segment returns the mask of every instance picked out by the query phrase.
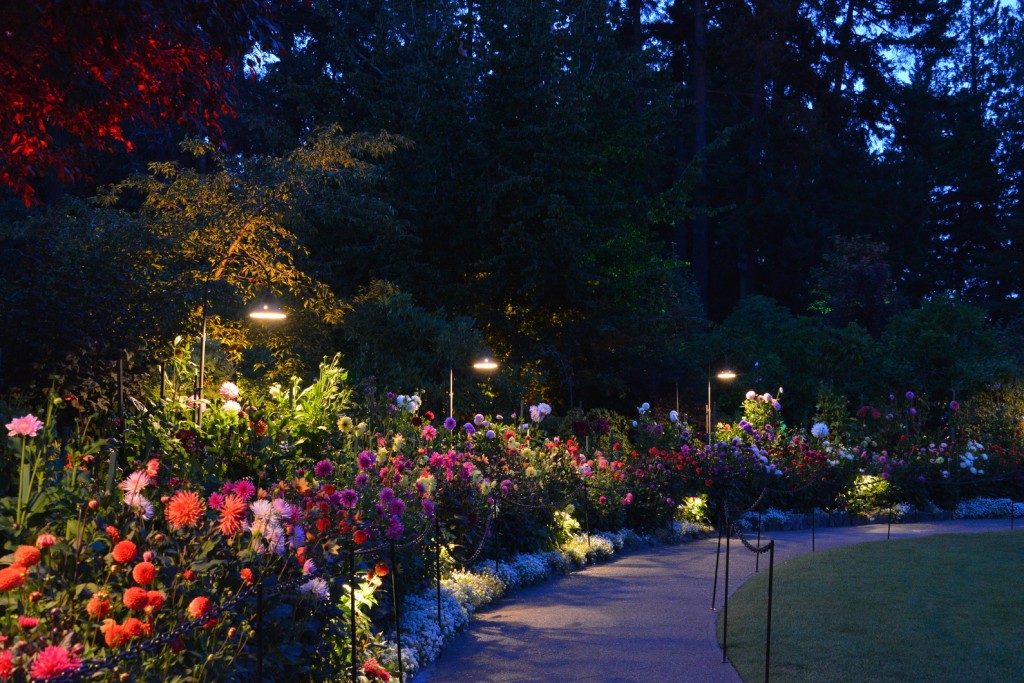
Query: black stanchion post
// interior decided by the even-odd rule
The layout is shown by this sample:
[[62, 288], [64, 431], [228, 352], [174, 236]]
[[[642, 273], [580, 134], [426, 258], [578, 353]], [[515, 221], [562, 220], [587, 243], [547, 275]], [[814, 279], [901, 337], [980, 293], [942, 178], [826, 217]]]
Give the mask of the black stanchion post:
[[771, 635], [773, 593], [773, 578], [774, 558], [775, 542], [773, 540], [769, 542], [769, 561], [768, 584], [767, 616], [766, 629], [765, 668], [765, 683], [769, 682], [770, 660]]
[[263, 679], [264, 641], [264, 620], [263, 597], [263, 583], [261, 579], [257, 586], [257, 666], [256, 677], [257, 683], [262, 683]]
[[404, 680], [401, 640], [401, 631], [399, 597], [397, 591], [396, 578], [397, 568], [395, 543], [392, 539], [390, 546], [391, 578], [392, 599], [393, 599], [396, 634], [396, 642], [398, 673], [398, 679], [400, 683]]
[[887, 540], [891, 540], [891, 530], [893, 514], [894, 506], [894, 502], [891, 502], [890, 505], [888, 517], [887, 532]]
[[497, 499], [493, 499], [492, 514], [492, 530], [491, 532], [494, 539], [495, 557], [495, 561], [499, 558], [501, 549], [500, 544], [500, 540], [498, 534], [498, 527], [497, 523], [498, 511]]
[[730, 544], [731, 530], [728, 520], [726, 522], [726, 551], [724, 585], [723, 610], [723, 635], [722, 644], [723, 656], [722, 660], [723, 664], [727, 662], [727, 637], [728, 625], [729, 575], [730, 553]]
[[436, 599], [437, 615], [437, 619], [439, 630], [443, 632], [443, 624], [441, 612], [441, 542], [439, 518], [439, 511], [435, 505], [434, 516], [435, 559], [435, 585], [437, 594]]
[[358, 683], [357, 637], [356, 629], [355, 568], [355, 551], [354, 547], [350, 547], [349, 552], [349, 577], [350, 599], [350, 639], [351, 683]]
[[716, 602], [717, 592], [717, 587], [719, 568], [719, 564], [721, 552], [722, 535], [723, 531], [722, 526], [722, 516], [720, 511], [719, 513], [719, 531], [717, 548], [716, 553], [715, 573], [714, 576], [712, 600], [711, 610], [714, 611]]

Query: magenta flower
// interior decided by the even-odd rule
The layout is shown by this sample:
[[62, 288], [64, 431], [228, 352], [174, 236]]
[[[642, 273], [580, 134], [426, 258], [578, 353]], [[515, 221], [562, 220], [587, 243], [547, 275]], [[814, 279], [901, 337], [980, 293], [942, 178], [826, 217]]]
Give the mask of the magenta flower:
[[632, 493], [627, 493], [625, 497], [622, 502], [623, 505], [629, 505], [633, 502], [633, 497]]
[[234, 488], [234, 493], [244, 501], [248, 501], [254, 497], [256, 493], [256, 490], [254, 484], [250, 480], [245, 479], [237, 481]]
[[81, 666], [79, 657], [64, 647], [51, 645], [39, 652], [32, 664], [30, 671], [31, 676], [36, 679], [47, 679], [59, 677], [66, 672], [75, 671]]
[[401, 498], [397, 498], [390, 503], [390, 510], [391, 514], [395, 516], [399, 516], [404, 513], [405, 509], [405, 503]]
[[314, 470], [315, 475], [319, 478], [326, 478], [331, 476], [334, 471], [334, 465], [328, 460], [324, 459], [316, 463]]
[[384, 505], [390, 505], [393, 500], [395, 500], [395, 492], [390, 488], [386, 487], [381, 489], [379, 496], [380, 503]]
[[31, 414], [27, 414], [19, 418], [13, 418], [11, 422], [6, 425], [9, 437], [21, 436], [24, 437], [35, 437], [40, 429], [44, 427], [43, 423]]
[[421, 434], [421, 438], [428, 441], [432, 440], [436, 437], [437, 433], [435, 428], [429, 424], [424, 426]]
[[349, 489], [343, 489], [340, 494], [340, 504], [344, 507], [349, 508], [353, 508], [357, 505], [359, 497], [355, 490]]
[[388, 527], [384, 535], [390, 540], [394, 541], [399, 539], [404, 532], [404, 528], [398, 516], [391, 516]]
[[435, 513], [435, 504], [429, 499], [423, 499], [421, 502], [421, 507], [424, 515], [428, 517], [433, 517]]
[[952, 411], [958, 411], [960, 407], [960, 404], [956, 401], [954, 400], [950, 402], [949, 406]]

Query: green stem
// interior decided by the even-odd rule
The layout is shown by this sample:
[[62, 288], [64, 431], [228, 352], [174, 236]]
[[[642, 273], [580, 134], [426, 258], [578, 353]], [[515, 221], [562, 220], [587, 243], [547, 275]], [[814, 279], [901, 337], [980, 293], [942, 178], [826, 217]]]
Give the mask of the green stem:
[[16, 521], [20, 527], [23, 521], [22, 516], [23, 500], [25, 496], [24, 490], [24, 482], [25, 454], [27, 437], [22, 436], [21, 441], [20, 466], [18, 471], [19, 487], [16, 516]]

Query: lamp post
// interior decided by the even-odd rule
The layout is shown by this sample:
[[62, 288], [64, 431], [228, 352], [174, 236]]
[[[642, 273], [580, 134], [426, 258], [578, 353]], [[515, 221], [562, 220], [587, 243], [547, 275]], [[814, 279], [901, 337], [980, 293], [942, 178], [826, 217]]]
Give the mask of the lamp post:
[[[473, 363], [472, 366], [475, 370], [480, 371], [489, 372], [497, 369], [500, 365], [487, 354]], [[454, 373], [453, 366], [450, 366], [449, 389], [449, 416], [454, 418]]]
[[[712, 411], [712, 378], [709, 366], [708, 377], [708, 387], [706, 413], [706, 430], [708, 447], [712, 442], [712, 430], [713, 426]], [[735, 372], [727, 369], [723, 369], [716, 374], [716, 378], [722, 381], [730, 381], [737, 376]]]
[[[201, 308], [202, 312], [201, 333], [200, 361], [195, 390], [195, 421], [197, 426], [201, 426], [202, 420], [202, 412], [203, 391], [205, 384], [205, 365], [206, 355], [208, 310], [210, 285], [215, 268], [211, 268], [205, 280]], [[269, 299], [258, 303], [249, 311], [249, 318], [265, 323], [287, 319], [287, 314], [275, 303]], [[239, 251], [228, 255], [219, 261], [222, 266], [230, 259], [236, 256], [244, 257], [261, 268], [266, 276], [267, 290], [269, 294], [271, 279], [269, 269], [264, 264], [245, 252]]]

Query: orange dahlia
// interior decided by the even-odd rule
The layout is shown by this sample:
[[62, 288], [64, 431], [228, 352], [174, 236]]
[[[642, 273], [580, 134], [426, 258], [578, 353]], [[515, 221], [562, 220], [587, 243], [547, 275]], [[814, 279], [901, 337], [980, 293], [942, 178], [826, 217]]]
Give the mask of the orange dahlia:
[[94, 619], [102, 619], [108, 614], [111, 608], [110, 602], [107, 598], [106, 594], [100, 593], [93, 595], [86, 607], [87, 614]]
[[107, 618], [99, 629], [103, 634], [106, 645], [111, 648], [121, 645], [127, 638], [124, 628], [113, 619]]
[[39, 562], [41, 558], [40, 550], [34, 546], [26, 545], [22, 545], [17, 548], [14, 554], [15, 563], [27, 567], [33, 566]]
[[179, 528], [197, 525], [204, 515], [206, 508], [206, 504], [198, 494], [192, 491], [177, 491], [168, 502], [165, 509], [165, 516], [173, 528]]
[[113, 549], [113, 557], [114, 561], [123, 564], [130, 562], [135, 558], [137, 551], [136, 545], [132, 541], [125, 540], [117, 543]]
[[218, 526], [220, 533], [227, 536], [232, 536], [242, 530], [247, 508], [245, 501], [235, 494], [229, 494], [224, 497], [223, 504], [220, 510], [220, 522]]
[[243, 581], [247, 584], [251, 585], [253, 582], [253, 573], [251, 569], [246, 567], [240, 571], [240, 575]]
[[191, 601], [187, 608], [187, 612], [192, 618], [196, 619], [206, 615], [212, 610], [212, 602], [206, 596], [200, 596]]
[[135, 565], [132, 572], [132, 576], [137, 583], [144, 586], [153, 582], [156, 576], [156, 567], [150, 562], [144, 561]]
[[132, 610], [140, 611], [146, 608], [149, 603], [148, 593], [145, 589], [138, 587], [130, 587], [123, 593], [123, 602], [125, 606]]
[[158, 611], [162, 606], [165, 600], [165, 596], [161, 591], [151, 590], [147, 592], [148, 604], [145, 610], [147, 614], [152, 614]]
[[13, 590], [24, 585], [24, 578], [25, 568], [19, 565], [15, 564], [0, 570], [0, 592]]
[[143, 635], [145, 629], [142, 621], [135, 617], [129, 617], [122, 626], [123, 630], [127, 637], [131, 638], [135, 638]]

